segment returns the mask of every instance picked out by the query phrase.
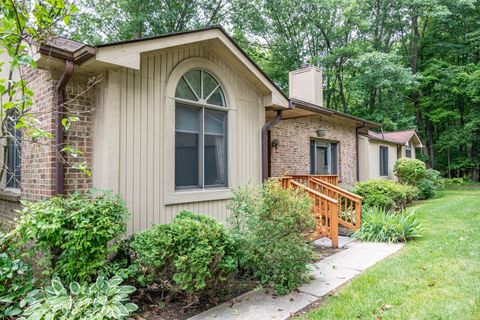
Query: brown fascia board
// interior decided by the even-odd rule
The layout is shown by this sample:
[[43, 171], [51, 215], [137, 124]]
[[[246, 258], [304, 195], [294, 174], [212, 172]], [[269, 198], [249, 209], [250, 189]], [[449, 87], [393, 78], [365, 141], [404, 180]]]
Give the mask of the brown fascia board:
[[378, 128], [382, 126], [377, 123], [367, 120], [351, 115], [345, 113], [330, 109], [325, 108], [318, 105], [296, 99], [290, 99], [293, 106], [303, 109], [321, 114], [330, 115], [334, 115], [353, 121], [359, 123], [364, 125], [362, 126], [373, 128]]
[[275, 82], [267, 76], [267, 75], [250, 56], [246, 53], [228, 33], [221, 25], [217, 25], [207, 27], [193, 30], [176, 32], [166, 33], [161, 35], [149, 37], [134, 39], [127, 40], [96, 45], [95, 47], [98, 48], [119, 45], [138, 42], [149, 40], [159, 39], [193, 33], [197, 33], [209, 30], [218, 30], [224, 34], [225, 36], [249, 61], [274, 87], [276, 89], [288, 100], [290, 99]]
[[62, 49], [56, 47], [48, 44], [43, 44], [45, 45], [41, 45], [39, 50], [41, 54], [65, 60], [72, 60], [75, 64], [80, 65], [84, 62], [92, 57], [96, 55], [96, 48], [88, 45], [84, 45], [78, 49], [74, 51], [69, 51]]

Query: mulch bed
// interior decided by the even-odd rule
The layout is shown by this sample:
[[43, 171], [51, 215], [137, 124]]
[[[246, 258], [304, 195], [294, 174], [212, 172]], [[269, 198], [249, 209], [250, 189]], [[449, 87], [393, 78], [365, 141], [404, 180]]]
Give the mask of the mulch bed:
[[[259, 286], [258, 282], [246, 279], [239, 278], [235, 278], [226, 285], [224, 289], [217, 298], [211, 300], [201, 301], [194, 305], [189, 306], [187, 301], [180, 297], [167, 303], [166, 300], [166, 293], [159, 290], [146, 290], [138, 289], [137, 294], [132, 297], [132, 302], [136, 303], [139, 307], [138, 315], [135, 319], [148, 320], [183, 320], [207, 310], [250, 291]], [[318, 259], [312, 262], [317, 262], [345, 249], [334, 249], [314, 245], [315, 249], [318, 254]]]
[[258, 282], [244, 279], [235, 278], [226, 285], [224, 289], [217, 298], [200, 302], [189, 306], [187, 301], [181, 297], [166, 303], [166, 294], [162, 295], [162, 291], [148, 290], [150, 291], [139, 289], [137, 294], [132, 297], [132, 302], [136, 303], [139, 307], [138, 315], [135, 319], [156, 320], [183, 320], [200, 313], [252, 290], [258, 286]]

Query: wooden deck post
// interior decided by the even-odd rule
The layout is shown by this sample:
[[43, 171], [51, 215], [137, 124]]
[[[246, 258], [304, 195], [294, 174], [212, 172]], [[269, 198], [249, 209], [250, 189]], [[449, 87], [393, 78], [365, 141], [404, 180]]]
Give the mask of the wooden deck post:
[[330, 232], [332, 244], [332, 248], [338, 248], [338, 215], [340, 203], [336, 205], [331, 205], [331, 209], [330, 228]]

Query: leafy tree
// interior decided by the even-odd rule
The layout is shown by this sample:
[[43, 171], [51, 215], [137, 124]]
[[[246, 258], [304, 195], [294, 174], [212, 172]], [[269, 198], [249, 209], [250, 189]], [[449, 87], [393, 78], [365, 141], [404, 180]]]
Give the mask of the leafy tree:
[[173, 32], [199, 28], [220, 23], [228, 12], [229, 7], [227, 0], [194, 0], [190, 1], [172, 0], [106, 0], [102, 1], [90, 0], [80, 0], [77, 4], [81, 12], [75, 16], [65, 33], [73, 38], [95, 44], [150, 36]]

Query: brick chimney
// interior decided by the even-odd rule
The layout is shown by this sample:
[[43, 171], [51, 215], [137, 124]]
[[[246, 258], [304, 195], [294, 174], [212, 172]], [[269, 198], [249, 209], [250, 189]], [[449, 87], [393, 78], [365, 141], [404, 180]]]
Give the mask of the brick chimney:
[[293, 99], [301, 100], [306, 102], [320, 106], [323, 106], [322, 72], [319, 68], [312, 66], [301, 67], [303, 68], [289, 72], [289, 97]]

